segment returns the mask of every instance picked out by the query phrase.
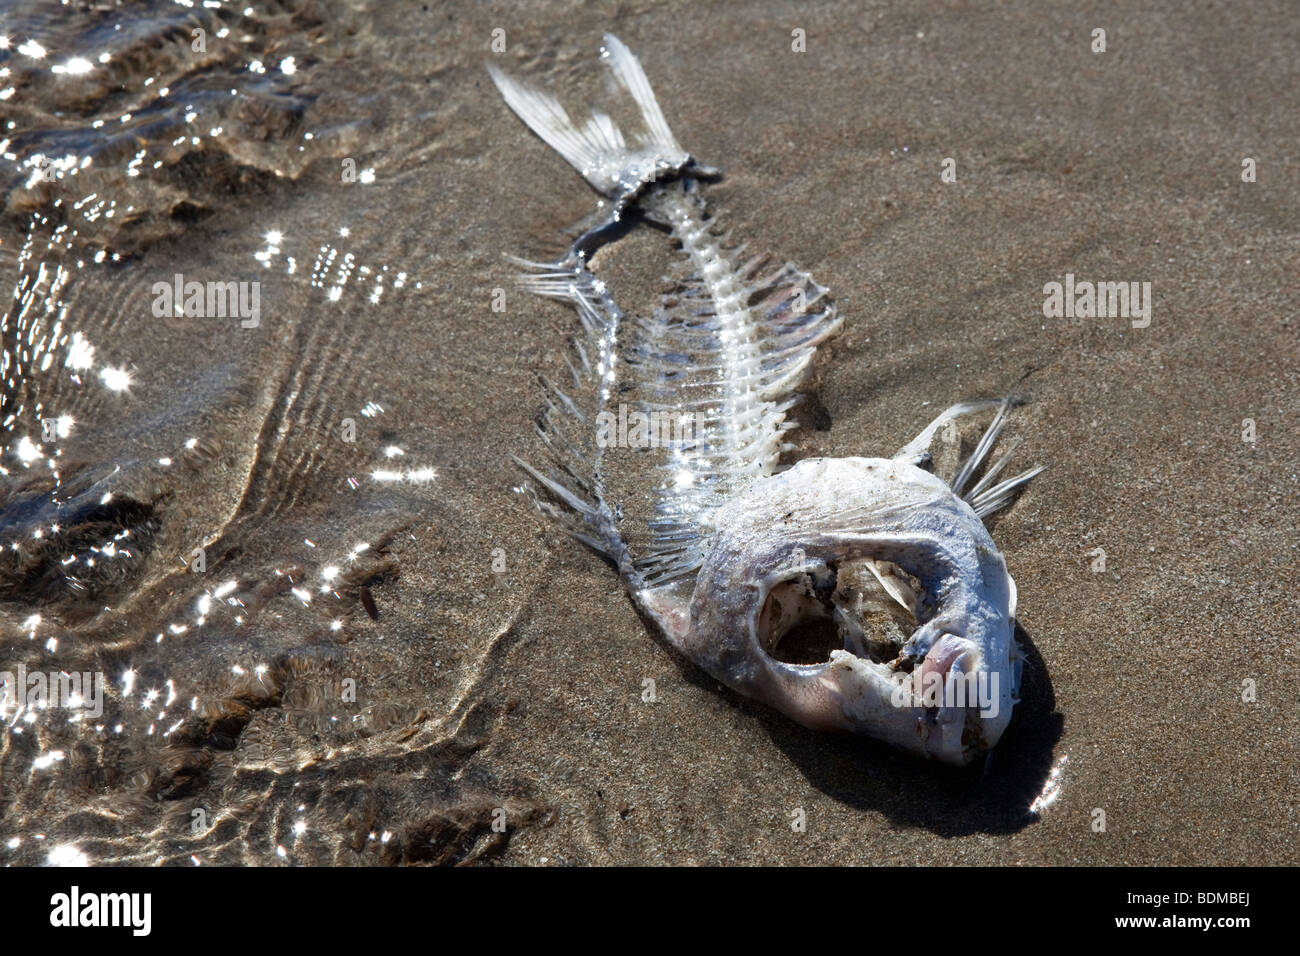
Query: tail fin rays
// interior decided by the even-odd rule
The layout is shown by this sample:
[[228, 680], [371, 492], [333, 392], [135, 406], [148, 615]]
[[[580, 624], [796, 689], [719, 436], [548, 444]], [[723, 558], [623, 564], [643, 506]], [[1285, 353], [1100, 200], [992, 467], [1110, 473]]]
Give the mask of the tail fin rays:
[[532, 130], [567, 161], [598, 191], [616, 201], [632, 195], [659, 176], [681, 170], [692, 158], [679, 147], [665, 119], [644, 72], [636, 57], [612, 34], [605, 35], [601, 56], [620, 86], [629, 93], [639, 109], [646, 130], [631, 145], [610, 116], [596, 109], [582, 127], [576, 124], [554, 96], [525, 86], [489, 63], [488, 71], [508, 105]]
[[644, 71], [637, 59], [623, 43], [614, 34], [605, 34], [602, 55], [616, 79], [631, 95], [637, 104], [651, 136], [646, 145], [655, 145], [675, 151], [680, 150], [663, 114]]

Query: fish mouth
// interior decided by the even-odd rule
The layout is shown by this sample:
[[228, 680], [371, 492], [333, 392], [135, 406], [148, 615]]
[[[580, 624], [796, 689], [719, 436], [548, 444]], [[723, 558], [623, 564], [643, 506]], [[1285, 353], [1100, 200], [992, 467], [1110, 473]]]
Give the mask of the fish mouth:
[[979, 679], [983, 664], [981, 648], [974, 642], [935, 623], [936, 599], [919, 581], [894, 565], [867, 558], [821, 563], [781, 578], [768, 589], [755, 623], [754, 633], [801, 721], [820, 727], [864, 733], [946, 763], [962, 766], [995, 744], [1000, 732], [986, 725], [976, 700], [956, 702], [945, 696], [950, 679]]

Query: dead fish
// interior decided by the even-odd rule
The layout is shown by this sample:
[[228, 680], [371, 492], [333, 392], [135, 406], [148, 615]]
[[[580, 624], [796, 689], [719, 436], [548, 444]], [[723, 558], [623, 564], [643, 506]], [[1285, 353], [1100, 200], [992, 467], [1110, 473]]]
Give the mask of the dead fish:
[[[981, 473], [1015, 400], [978, 401], [951, 406], [891, 458], [808, 459], [783, 467], [789, 412], [818, 346], [842, 325], [826, 290], [792, 263], [765, 273], [762, 258], [746, 259], [724, 239], [705, 206], [701, 184], [721, 174], [681, 149], [669, 128], [639, 62], [617, 38], [606, 34], [600, 57], [639, 112], [641, 129], [630, 137], [601, 110], [578, 126], [555, 98], [488, 68], [512, 110], [603, 195], [591, 223], [556, 262], [521, 261], [527, 290], [569, 303], [579, 315], [565, 387], [548, 383], [537, 430], [554, 461], [545, 472], [517, 459], [529, 478], [520, 488], [540, 510], [616, 566], [634, 602], [674, 647], [722, 683], [813, 728], [866, 734], [907, 751], [952, 764], [966, 764], [997, 745], [1018, 699], [1023, 656], [1014, 637], [1016, 587], [982, 519], [1005, 506], [1041, 467], [997, 482], [1009, 453]], [[680, 252], [675, 279], [653, 316], [628, 318], [589, 264], [592, 254], [642, 219], [668, 230]], [[605, 450], [631, 417], [641, 430], [657, 417], [692, 426], [661, 437], [654, 466], [662, 472], [653, 513], [635, 535], [620, 531], [621, 509], [611, 504], [602, 467]], [[950, 482], [924, 469], [934, 436], [961, 416], [995, 410], [992, 422]], [[812, 662], [789, 660], [793, 635], [817, 620], [833, 626], [837, 646]], [[910, 634], [872, 610], [880, 595], [894, 604]]]

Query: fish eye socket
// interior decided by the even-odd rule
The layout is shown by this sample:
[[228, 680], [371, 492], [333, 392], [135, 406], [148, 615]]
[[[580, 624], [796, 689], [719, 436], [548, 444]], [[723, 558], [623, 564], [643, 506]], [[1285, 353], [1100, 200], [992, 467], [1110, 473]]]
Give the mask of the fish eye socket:
[[872, 559], [865, 558], [794, 572], [771, 587], [764, 600], [755, 627], [755, 635], [763, 652], [781, 663], [806, 666], [826, 663], [834, 650], [844, 650], [877, 664], [898, 661], [902, 648], [918, 625], [914, 614], [889, 593], [871, 570]]
[[796, 578], [775, 586], [768, 594], [759, 617], [757, 636], [764, 651], [774, 659], [788, 664], [811, 665], [823, 663], [830, 659], [831, 652], [843, 646], [838, 625], [818, 600], [809, 598], [809, 589]]

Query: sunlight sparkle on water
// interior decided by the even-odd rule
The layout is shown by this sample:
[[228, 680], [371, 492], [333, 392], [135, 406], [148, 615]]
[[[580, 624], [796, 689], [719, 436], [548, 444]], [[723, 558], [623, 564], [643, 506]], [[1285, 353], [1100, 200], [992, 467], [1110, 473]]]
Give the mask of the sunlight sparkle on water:
[[113, 391], [124, 391], [129, 388], [132, 383], [131, 377], [126, 370], [119, 368], [106, 367], [100, 371], [100, 377], [106, 387]]
[[372, 480], [382, 483], [408, 482], [413, 483], [427, 483], [437, 478], [437, 470], [429, 465], [421, 468], [402, 471], [385, 469], [377, 469], [371, 472]]
[[41, 450], [31, 440], [28, 436], [23, 436], [19, 441], [15, 449], [15, 453], [21, 462], [28, 464], [43, 457]]
[[64, 751], [56, 750], [36, 758], [33, 762], [33, 768], [37, 770], [47, 769], [57, 762], [62, 761], [65, 757]]
[[73, 845], [65, 844], [53, 848], [48, 855], [47, 861], [50, 866], [63, 867], [87, 867], [90, 862], [86, 854]]
[[1062, 772], [1069, 759], [1068, 755], [1063, 755], [1050, 772], [1042, 790], [1029, 807], [1029, 811], [1036, 814], [1055, 803], [1060, 796], [1062, 783]]
[[73, 57], [61, 65], [57, 65], [51, 68], [51, 72], [58, 74], [75, 75], [81, 75], [90, 72], [93, 68], [93, 63], [82, 57]]

